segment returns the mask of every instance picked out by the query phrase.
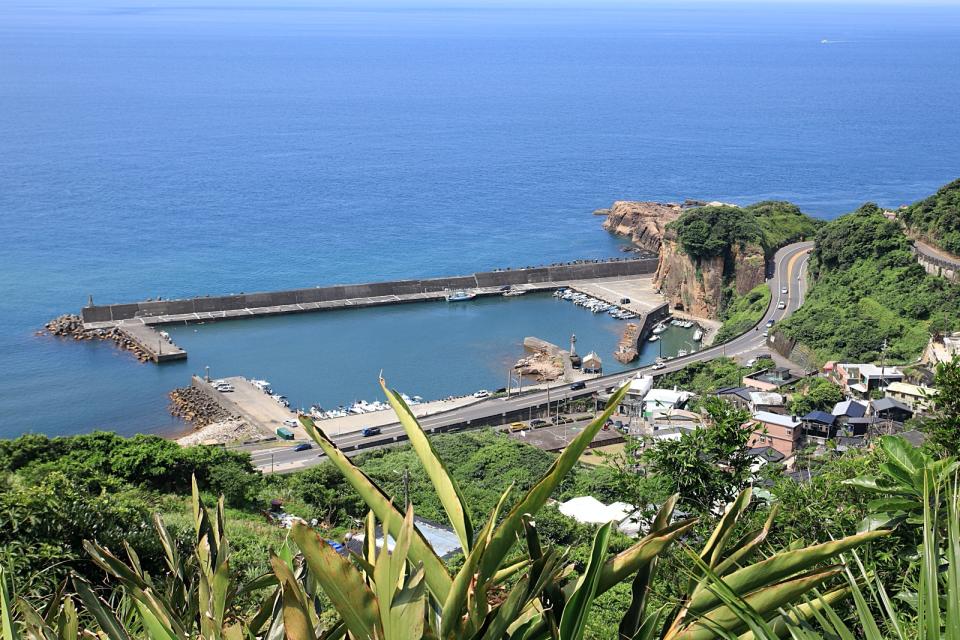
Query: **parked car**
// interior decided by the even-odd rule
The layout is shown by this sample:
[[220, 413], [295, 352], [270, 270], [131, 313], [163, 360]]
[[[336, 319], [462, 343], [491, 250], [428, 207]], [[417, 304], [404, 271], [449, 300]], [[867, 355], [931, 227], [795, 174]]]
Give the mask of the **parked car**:
[[298, 427], [299, 426], [297, 421], [293, 419], [286, 419], [283, 421], [283, 425], [287, 427], [294, 428]]
[[361, 434], [364, 437], [368, 437], [378, 435], [382, 432], [380, 427], [366, 427], [362, 429]]
[[474, 393], [473, 396], [474, 398], [481, 399], [486, 398], [490, 396], [490, 392], [486, 390], [482, 389]]
[[542, 419], [534, 419], [529, 422], [531, 428], [537, 428], [549, 425], [549, 421]]
[[576, 391], [577, 390], [582, 390], [586, 388], [586, 383], [582, 381], [578, 381], [570, 385], [570, 390]]
[[295, 452], [299, 452], [309, 450], [313, 448], [313, 444], [305, 442], [297, 445], [294, 449]]
[[522, 422], [514, 422], [509, 425], [509, 430], [512, 432], [521, 431], [527, 429], [526, 425]]
[[620, 304], [629, 304], [631, 303], [631, 299], [627, 297], [624, 297], [620, 299]]
[[572, 423], [574, 420], [566, 416], [555, 416], [551, 418], [551, 422], [556, 425]]
[[216, 390], [223, 393], [235, 392], [234, 386], [227, 384], [215, 387]]

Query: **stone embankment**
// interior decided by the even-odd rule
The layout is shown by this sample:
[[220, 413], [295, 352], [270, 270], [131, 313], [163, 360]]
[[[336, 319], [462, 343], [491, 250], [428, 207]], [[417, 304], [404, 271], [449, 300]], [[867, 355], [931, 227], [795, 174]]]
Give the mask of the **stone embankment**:
[[119, 348], [131, 352], [141, 362], [145, 362], [151, 359], [151, 355], [116, 327], [104, 328], [86, 328], [80, 316], [73, 314], [66, 314], [57, 317], [46, 324], [40, 334], [46, 334], [83, 341], [88, 340], [102, 340], [114, 342]]
[[171, 401], [170, 411], [174, 416], [182, 418], [192, 423], [198, 428], [214, 423], [229, 420], [234, 418], [219, 404], [207, 394], [193, 386], [174, 389], [169, 395]]
[[192, 446], [202, 444], [226, 444], [234, 442], [244, 442], [263, 439], [263, 435], [259, 431], [242, 420], [231, 419], [223, 421], [211, 423], [190, 434], [180, 437], [175, 441], [182, 446]]
[[642, 327], [636, 323], [631, 322], [626, 325], [623, 335], [613, 356], [620, 362], [626, 364], [631, 362], [639, 356], [638, 343]]

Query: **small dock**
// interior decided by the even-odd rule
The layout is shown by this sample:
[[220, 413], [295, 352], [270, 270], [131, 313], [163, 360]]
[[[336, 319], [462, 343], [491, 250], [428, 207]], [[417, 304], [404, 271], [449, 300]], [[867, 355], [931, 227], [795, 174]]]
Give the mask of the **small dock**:
[[198, 376], [193, 376], [191, 385], [201, 390], [223, 407], [229, 414], [239, 416], [248, 424], [268, 436], [275, 436], [278, 428], [286, 426], [294, 433], [296, 439], [301, 440], [308, 439], [306, 432], [298, 423], [296, 427], [285, 425], [284, 421], [297, 419], [296, 413], [276, 401], [245, 378], [238, 376], [224, 378], [235, 390], [231, 392], [221, 392], [216, 390], [211, 383]]
[[116, 328], [146, 353], [150, 360], [157, 363], [187, 359], [187, 352], [175, 344], [153, 327], [138, 321], [124, 321], [117, 324]]

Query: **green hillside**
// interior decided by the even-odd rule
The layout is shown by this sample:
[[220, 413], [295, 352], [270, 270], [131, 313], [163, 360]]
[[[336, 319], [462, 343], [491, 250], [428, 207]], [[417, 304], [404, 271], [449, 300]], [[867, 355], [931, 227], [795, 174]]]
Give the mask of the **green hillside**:
[[822, 222], [805, 214], [794, 204], [783, 201], [763, 201], [744, 207], [723, 205], [698, 207], [686, 212], [668, 227], [674, 230], [683, 249], [688, 255], [698, 258], [708, 258], [728, 254], [734, 245], [760, 244], [768, 257], [781, 247], [792, 242], [813, 236]]
[[885, 339], [888, 345], [887, 357], [889, 361], [906, 362], [916, 359], [927, 343], [931, 330], [953, 330], [960, 326], [960, 286], [928, 274], [915, 261], [910, 251], [910, 244], [897, 223], [887, 219], [875, 204], [868, 203], [854, 212], [827, 223], [816, 236], [816, 245], [810, 264], [812, 286], [802, 307], [778, 327], [778, 332], [813, 349], [821, 361], [831, 360], [878, 361]]
[[909, 206], [898, 212], [898, 217], [913, 234], [956, 255], [960, 255], [960, 178], [944, 186], [933, 195]]

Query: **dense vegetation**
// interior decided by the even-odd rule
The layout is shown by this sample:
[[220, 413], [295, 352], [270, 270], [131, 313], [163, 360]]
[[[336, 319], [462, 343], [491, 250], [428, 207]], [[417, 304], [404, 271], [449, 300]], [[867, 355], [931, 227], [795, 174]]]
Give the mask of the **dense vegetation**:
[[722, 388], [739, 386], [744, 375], [772, 365], [774, 361], [767, 359], [762, 359], [750, 367], [742, 366], [733, 357], [719, 357], [708, 360], [694, 362], [677, 371], [661, 376], [656, 380], [659, 387], [668, 388], [673, 386], [699, 394], [710, 394]]
[[[610, 582], [610, 563], [602, 568], [596, 557], [626, 549], [634, 543], [605, 526], [598, 529], [574, 524], [540, 501], [532, 504], [528, 493], [521, 511], [530, 508], [536, 515], [536, 533], [527, 530], [526, 536], [535, 560], [529, 571], [541, 572], [551, 586], [541, 596], [552, 602], [567, 570], [559, 571], [560, 565], [543, 563], [540, 554], [555, 544], [572, 547], [569, 553], [556, 556], [554, 561], [569, 558], [573, 572], [583, 575], [585, 582], [570, 581], [564, 591], [566, 603], [583, 602], [563, 608], [563, 622], [557, 612], [562, 638], [616, 638], [618, 626], [629, 629], [642, 623], [651, 624], [652, 638], [674, 637], [662, 631], [677, 613], [672, 603], [690, 601], [691, 584], [701, 583], [693, 592], [708, 593], [705, 586], [713, 572], [729, 575], [730, 585], [738, 584], [732, 565], [722, 562], [731, 552], [745, 568], [782, 548], [801, 549], [805, 543], [844, 538], [866, 523], [896, 527], [891, 534], [847, 538], [845, 550], [863, 547], [856, 560], [863, 562], [864, 581], [870, 583], [864, 600], [855, 603], [832, 596], [825, 598], [831, 607], [827, 619], [814, 621], [803, 637], [856, 637], [848, 631], [872, 625], [885, 630], [893, 623], [882, 616], [897, 616], [896, 625], [914, 625], [907, 606], [899, 602], [885, 609], [869, 595], [881, 584], [889, 594], [902, 593], [903, 603], [915, 602], [936, 580], [937, 563], [918, 563], [915, 552], [922, 539], [941, 546], [938, 535], [947, 535], [946, 521], [959, 516], [947, 506], [955, 503], [940, 497], [943, 509], [930, 512], [929, 486], [915, 479], [927, 477], [946, 490], [953, 467], [933, 461], [899, 441], [884, 441], [881, 448], [822, 458], [806, 483], [766, 473], [773, 481], [765, 491], [768, 501], [749, 502], [749, 493], [739, 493], [742, 488], [754, 481], [744, 451], [749, 429], [744, 427], [743, 413], [715, 398], [701, 405], [713, 426], [674, 441], [633, 449], [614, 466], [593, 470], [576, 468], [552, 478], [549, 491], [558, 498], [575, 495], [593, 495], [605, 501], [620, 499], [642, 505], [667, 504], [667, 514], [674, 509], [669, 494], [676, 492], [678, 518], [698, 514], [700, 520], [687, 520], [673, 527], [664, 528], [664, 511], [641, 509], [654, 535], [665, 535], [667, 542], [683, 531], [683, 543], [657, 547], [656, 562], [637, 574], [636, 581]], [[157, 601], [150, 600], [167, 615], [154, 623], [153, 638], [160, 628], [183, 629], [185, 636], [174, 633], [163, 637], [190, 637], [193, 625], [206, 626], [205, 637], [220, 638], [239, 637], [237, 624], [257, 635], [282, 635], [297, 638], [309, 638], [290, 627], [294, 622], [316, 630], [336, 624], [336, 611], [347, 616], [348, 625], [393, 626], [396, 638], [421, 638], [418, 626], [402, 623], [404, 610], [389, 606], [391, 595], [375, 585], [384, 575], [380, 569], [369, 574], [372, 596], [381, 602], [379, 613], [365, 605], [352, 612], [344, 608], [347, 602], [361, 603], [344, 592], [360, 588], [359, 574], [367, 565], [338, 560], [326, 554], [318, 540], [307, 535], [308, 527], [295, 524], [290, 541], [285, 542], [283, 531], [252, 519], [255, 508], [228, 510], [225, 518], [203, 508], [195, 497], [192, 512], [185, 492], [162, 493], [148, 483], [136, 483], [116, 475], [125, 467], [114, 462], [99, 469], [103, 477], [99, 492], [87, 492], [82, 497], [89, 511], [107, 510], [120, 526], [101, 530], [97, 524], [87, 525], [79, 511], [67, 509], [63, 519], [77, 518], [78, 534], [99, 544], [87, 549], [109, 573], [108, 583], [123, 588], [111, 596], [104, 586], [101, 569], [74, 565], [80, 575], [64, 585], [68, 592], [79, 588], [83, 607], [97, 606], [80, 614], [80, 625], [106, 625], [115, 606], [119, 620], [135, 638], [146, 635], [134, 611], [139, 611], [144, 625], [149, 621], [142, 609], [132, 609], [131, 599], [140, 601], [143, 581], [156, 585]], [[283, 496], [290, 507], [306, 517], [321, 516], [329, 519], [324, 537], [338, 538], [343, 530], [356, 527], [350, 520], [363, 516], [374, 494], [359, 489], [360, 484], [374, 480], [395, 505], [402, 505], [406, 497], [420, 514], [441, 521], [449, 520], [453, 491], [439, 491], [436, 466], [428, 474], [421, 461], [426, 454], [444, 462], [452, 480], [461, 487], [455, 500], [468, 511], [468, 519], [480, 528], [490, 513], [500, 513], [498, 520], [505, 523], [510, 506], [518, 501], [534, 483], [550, 477], [558, 463], [557, 458], [492, 432], [474, 432], [433, 438], [431, 451], [415, 456], [411, 449], [375, 453], [358, 461], [358, 469], [365, 473], [346, 480], [352, 473], [343, 459], [334, 470], [329, 463], [292, 476], [265, 479], [244, 469], [242, 457], [236, 471], [250, 475], [256, 484], [254, 502], [264, 502], [268, 496]], [[21, 521], [56, 515], [48, 506], [32, 513], [38, 502], [51, 501], [58, 495], [66, 504], [85, 492], [56, 469], [45, 478], [29, 470], [37, 465], [65, 464], [67, 452], [59, 456], [41, 453], [50, 449], [91, 453], [95, 449], [86, 438], [59, 440], [54, 447], [38, 447], [34, 436], [3, 443], [3, 465], [6, 487], [16, 489], [5, 493], [6, 507], [18, 508], [21, 519], [3, 522], [8, 541], [16, 537], [22, 546], [11, 551], [5, 543], [5, 566], [19, 555], [27, 539], [9, 534]], [[74, 603], [44, 607], [53, 587], [42, 580], [15, 570], [17, 589], [41, 607], [33, 614], [21, 600], [14, 615], [28, 625], [47, 624], [54, 629], [68, 629], [75, 624]], [[754, 624], [754, 638], [772, 638], [769, 616], [776, 616], [776, 609], [754, 599], [752, 607], [722, 623], [736, 635]], [[203, 579], [196, 571], [231, 577], [212, 583], [216, 592], [226, 597], [224, 608], [206, 600], [192, 606], [179, 598], [180, 589], [189, 598], [196, 598], [196, 585]], [[394, 602], [423, 602], [422, 570], [414, 563]], [[501, 587], [488, 586], [497, 605], [514, 597], [536, 598], [539, 591], [531, 591], [523, 580], [510, 579]], [[960, 367], [943, 367], [938, 375], [947, 396], [943, 405], [956, 409], [960, 385], [943, 382], [959, 379]], [[166, 530], [174, 534], [170, 539], [148, 537], [144, 516], [147, 509], [162, 512]], [[701, 548], [708, 539], [723, 540], [715, 555], [704, 554], [707, 569], [695, 569], [691, 562], [690, 547]], [[755, 589], [769, 589], [771, 596], [784, 590], [787, 583], [775, 584], [778, 575], [758, 565], [748, 570], [762, 580]], [[474, 628], [466, 617], [448, 617], [444, 614], [444, 624], [468, 625], [448, 637], [481, 637], [486, 625]], [[143, 438], [110, 440], [131, 458], [136, 448], [149, 450], [157, 444]], [[832, 556], [811, 555], [813, 551], [803, 550], [781, 558], [812, 558], [796, 569], [806, 572]], [[235, 465], [234, 454], [187, 451], [183, 455], [192, 460], [223, 456], [217, 464]], [[417, 545], [407, 546], [402, 529], [399, 550], [392, 555], [393, 561], [414, 560]], [[297, 572], [291, 554], [302, 550], [313, 578]], [[816, 584], [832, 576], [841, 580], [825, 587], [828, 593], [842, 594], [843, 576], [828, 571]], [[716, 606], [727, 602], [734, 606], [740, 597], [735, 589], [731, 592], [722, 591]], [[737, 502], [728, 516], [720, 519], [717, 505], [732, 499]], [[696, 617], [684, 619], [682, 613], [672, 622], [690, 630], [696, 626]], [[506, 503], [495, 509], [497, 492], [513, 485]], [[104, 599], [91, 601], [82, 591], [92, 586], [103, 594]], [[142, 502], [128, 513], [118, 510], [131, 497]], [[109, 550], [121, 551], [126, 541], [137, 555], [123, 554], [114, 559]], [[135, 572], [120, 568], [126, 564], [146, 570], [151, 577], [139, 578]], [[593, 579], [599, 587], [580, 594], [576, 585], [590, 584]], [[945, 591], [945, 606], [954, 606], [952, 598], [960, 596], [953, 591]], [[0, 606], [9, 614], [10, 600], [0, 592]], [[763, 551], [757, 558], [748, 558], [756, 550], [753, 545], [762, 543]], [[409, 470], [410, 480], [404, 496], [403, 470]], [[270, 579], [251, 582], [254, 576], [265, 571]], [[957, 415], [937, 415], [936, 420], [957, 420]], [[278, 553], [271, 564], [265, 563], [270, 549]], [[453, 560], [450, 570], [456, 572], [464, 558]], [[878, 495], [897, 495], [896, 500], [874, 499]], [[206, 544], [213, 545], [213, 556], [202, 551]], [[179, 488], [182, 477], [167, 475]], [[378, 513], [394, 508], [383, 502]], [[47, 561], [54, 566], [57, 557], [52, 552]], [[281, 584], [280, 590], [270, 594], [278, 580]], [[854, 564], [851, 577], [862, 572]], [[773, 505], [781, 507], [774, 521]], [[251, 561], [253, 555], [261, 556], [260, 564]], [[920, 531], [916, 523], [921, 521], [927, 529]], [[846, 633], [837, 632], [838, 624], [847, 629]], [[887, 637], [879, 632], [865, 637]], [[210, 629], [211, 621], [223, 629]], [[266, 634], [265, 623], [275, 632]], [[52, 485], [44, 485], [48, 478], [54, 478]], [[925, 570], [924, 579], [918, 586], [918, 579]], [[107, 438], [104, 434], [97, 434], [101, 442]], [[892, 507], [896, 512], [879, 512]], [[197, 472], [211, 472], [201, 466]], [[171, 575], [168, 566], [179, 572]], [[486, 615], [481, 608], [475, 615]], [[478, 569], [481, 581], [484, 569]], [[959, 530], [951, 523], [950, 531]], [[576, 615], [577, 621], [566, 620]], [[43, 535], [56, 536], [54, 531]], [[109, 632], [109, 637], [121, 637]]]
[[813, 236], [820, 222], [804, 214], [793, 203], [776, 201], [763, 201], [742, 208], [724, 205], [699, 207], [686, 212], [668, 227], [674, 230], [681, 245], [687, 254], [696, 258], [709, 258], [729, 255], [733, 246], [760, 245], [768, 257], [777, 249], [792, 242]]
[[769, 286], [765, 283], [756, 287], [743, 296], [735, 297], [721, 310], [723, 323], [715, 338], [715, 343], [725, 342], [749, 330], [761, 321], [768, 308], [772, 295]]
[[813, 284], [801, 308], [777, 328], [784, 335], [812, 349], [820, 360], [878, 361], [886, 341], [888, 362], [907, 362], [919, 356], [933, 331], [956, 330], [960, 316], [960, 286], [926, 273], [914, 260], [907, 240], [896, 223], [887, 219], [875, 204], [866, 204], [854, 212], [828, 223], [818, 232], [810, 269]]
[[899, 211], [897, 216], [913, 234], [934, 244], [955, 255], [960, 255], [960, 178], [939, 189], [936, 194], [913, 204]]

